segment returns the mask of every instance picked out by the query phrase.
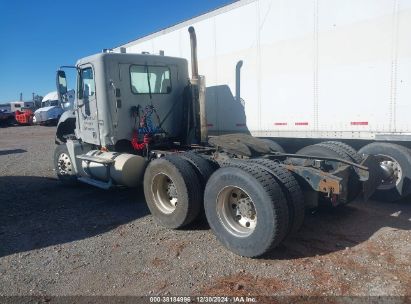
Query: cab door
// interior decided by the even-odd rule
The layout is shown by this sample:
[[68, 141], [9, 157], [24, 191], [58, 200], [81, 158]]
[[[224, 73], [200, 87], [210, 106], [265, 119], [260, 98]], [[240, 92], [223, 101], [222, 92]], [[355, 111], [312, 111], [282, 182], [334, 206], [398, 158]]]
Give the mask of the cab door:
[[79, 70], [78, 79], [78, 88], [77, 103], [78, 109], [77, 113], [78, 117], [78, 132], [77, 136], [88, 143], [100, 145], [98, 118], [97, 101], [95, 81], [95, 74], [92, 65], [81, 65]]

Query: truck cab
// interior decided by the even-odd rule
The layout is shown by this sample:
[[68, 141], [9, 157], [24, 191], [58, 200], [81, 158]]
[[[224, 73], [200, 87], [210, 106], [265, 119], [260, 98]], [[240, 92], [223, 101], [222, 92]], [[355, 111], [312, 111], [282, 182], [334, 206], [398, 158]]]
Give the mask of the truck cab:
[[74, 90], [71, 90], [66, 93], [66, 102], [60, 102], [57, 91], [50, 92], [43, 98], [41, 103], [41, 107], [34, 112], [33, 122], [37, 124], [48, 125], [56, 125], [63, 113], [68, 110], [72, 109], [74, 100], [74, 96], [75, 94]]
[[[151, 109], [150, 126], [152, 132], [172, 140], [177, 140], [182, 132], [183, 99], [184, 91], [189, 82], [188, 65], [185, 59], [146, 54], [102, 53], [81, 59], [76, 63], [77, 73], [77, 96], [74, 107], [75, 130], [66, 130], [65, 133], [74, 134], [75, 138], [96, 146], [111, 148], [132, 141], [133, 131], [143, 128], [140, 125], [141, 119], [147, 109]], [[60, 73], [60, 87], [65, 85], [64, 74]]]

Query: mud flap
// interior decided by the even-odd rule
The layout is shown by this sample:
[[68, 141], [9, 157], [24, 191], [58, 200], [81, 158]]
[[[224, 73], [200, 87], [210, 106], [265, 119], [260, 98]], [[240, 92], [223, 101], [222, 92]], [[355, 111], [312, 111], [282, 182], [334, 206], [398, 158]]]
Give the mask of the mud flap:
[[360, 165], [367, 167], [368, 171], [357, 168], [355, 170], [363, 184], [363, 194], [364, 200], [368, 200], [373, 194], [382, 181], [382, 171], [378, 161], [374, 156], [370, 155], [366, 155]]

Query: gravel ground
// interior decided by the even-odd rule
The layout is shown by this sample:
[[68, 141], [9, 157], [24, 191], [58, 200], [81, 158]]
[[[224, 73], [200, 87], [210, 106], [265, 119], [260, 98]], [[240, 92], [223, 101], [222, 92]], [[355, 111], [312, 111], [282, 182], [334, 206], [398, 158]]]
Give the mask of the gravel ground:
[[52, 166], [55, 127], [13, 127], [0, 129], [0, 295], [218, 295], [411, 295], [411, 199], [391, 204], [360, 200], [342, 209], [322, 210], [307, 215], [302, 231], [289, 239], [268, 257], [254, 260], [237, 256], [222, 247], [204, 222], [185, 230], [173, 231], [158, 226], [148, 212], [141, 189], [104, 191], [85, 185], [72, 188], [63, 187], [56, 179]]

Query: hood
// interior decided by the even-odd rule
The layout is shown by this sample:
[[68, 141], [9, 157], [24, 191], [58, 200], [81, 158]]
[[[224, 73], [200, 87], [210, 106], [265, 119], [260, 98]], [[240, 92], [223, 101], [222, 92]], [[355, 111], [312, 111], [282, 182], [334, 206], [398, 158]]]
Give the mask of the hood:
[[57, 91], [55, 91], [48, 93], [42, 100], [42, 102], [44, 102], [48, 100], [58, 100], [58, 96]]
[[52, 109], [59, 108], [61, 107], [55, 106], [47, 106], [49, 107], [45, 107], [37, 109], [34, 113], [46, 112]]

